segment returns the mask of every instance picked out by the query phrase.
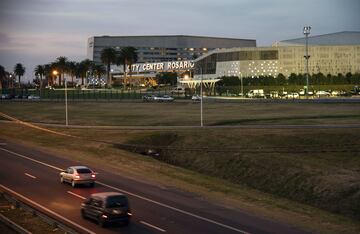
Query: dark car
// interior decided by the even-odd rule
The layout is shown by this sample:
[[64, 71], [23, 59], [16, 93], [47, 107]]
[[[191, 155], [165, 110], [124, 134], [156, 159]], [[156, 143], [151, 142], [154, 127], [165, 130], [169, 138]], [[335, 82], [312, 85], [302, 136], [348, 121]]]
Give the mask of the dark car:
[[107, 224], [114, 223], [122, 223], [128, 225], [130, 221], [132, 215], [130, 209], [128, 198], [123, 194], [115, 192], [104, 192], [100, 193], [96, 193], [92, 194], [89, 198], [84, 201], [81, 206], [81, 214], [83, 218], [89, 218], [97, 221], [99, 225], [103, 227]]

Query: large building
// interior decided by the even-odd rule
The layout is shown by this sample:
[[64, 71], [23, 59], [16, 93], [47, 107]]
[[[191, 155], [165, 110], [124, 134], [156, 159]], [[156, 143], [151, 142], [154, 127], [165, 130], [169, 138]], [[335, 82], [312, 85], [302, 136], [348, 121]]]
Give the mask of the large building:
[[88, 39], [87, 52], [87, 58], [96, 62], [101, 62], [101, 51], [107, 47], [111, 47], [118, 51], [119, 51], [124, 47], [131, 46], [136, 48], [138, 53], [138, 62], [142, 63], [147, 62], [156, 62], [182, 60], [190, 60], [202, 55], [214, 49], [238, 47], [256, 47], [256, 40], [248, 39], [225, 38], [196, 36], [177, 35], [169, 36], [96, 36]]
[[[274, 43], [273, 47], [260, 47], [220, 49], [211, 51], [195, 60], [197, 66], [202, 67], [203, 79], [215, 79], [224, 76], [254, 77], [263, 76], [276, 76], [281, 73], [288, 77], [292, 73], [299, 74], [305, 72], [305, 61], [304, 57], [305, 51], [305, 38], [287, 40]], [[319, 73], [335, 75], [340, 73], [345, 74], [349, 72], [354, 73], [360, 73], [360, 32], [341, 32], [337, 33], [309, 37], [309, 74]], [[199, 79], [199, 70], [195, 78]]]

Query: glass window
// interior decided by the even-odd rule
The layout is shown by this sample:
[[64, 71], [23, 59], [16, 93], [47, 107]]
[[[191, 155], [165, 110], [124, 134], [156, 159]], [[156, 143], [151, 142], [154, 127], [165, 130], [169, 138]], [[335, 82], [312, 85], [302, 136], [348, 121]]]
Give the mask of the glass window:
[[106, 201], [106, 208], [107, 208], [124, 207], [128, 205], [128, 201], [126, 197], [124, 196], [110, 196], [112, 197], [108, 197]]
[[90, 169], [86, 168], [79, 168], [81, 169], [77, 169], [77, 172], [80, 174], [85, 174], [92, 173], [92, 171]]

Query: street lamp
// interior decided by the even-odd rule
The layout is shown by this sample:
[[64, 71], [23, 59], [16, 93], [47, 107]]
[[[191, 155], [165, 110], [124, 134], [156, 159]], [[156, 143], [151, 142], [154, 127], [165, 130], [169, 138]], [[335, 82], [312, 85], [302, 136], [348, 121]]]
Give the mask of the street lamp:
[[197, 67], [199, 68], [201, 74], [200, 87], [200, 126], [203, 127], [203, 90], [202, 86], [203, 80], [203, 72], [202, 67], [198, 65]]
[[[66, 77], [64, 77], [65, 93], [65, 121], [67, 127], [68, 125], [68, 112], [67, 97], [67, 82]], [[57, 70], [53, 70], [52, 74], [56, 77], [58, 75], [58, 71]]]
[[64, 77], [65, 89], [65, 118], [66, 126], [68, 126], [68, 110], [67, 95], [67, 81], [66, 77]]
[[304, 57], [306, 61], [306, 96], [308, 97], [309, 82], [308, 65], [308, 61], [310, 57], [308, 54], [308, 37], [310, 33], [311, 27], [312, 26], [306, 26], [303, 28], [303, 32], [305, 36], [305, 41], [306, 45], [305, 50], [305, 55]]
[[243, 73], [239, 72], [241, 84], [241, 96], [244, 96], [243, 89], [243, 79], [242, 74]]
[[[58, 76], [58, 71], [57, 70], [53, 70], [53, 72], [52, 73], [56, 80], [57, 74]], [[54, 82], [53, 80], [52, 84], [52, 86]]]

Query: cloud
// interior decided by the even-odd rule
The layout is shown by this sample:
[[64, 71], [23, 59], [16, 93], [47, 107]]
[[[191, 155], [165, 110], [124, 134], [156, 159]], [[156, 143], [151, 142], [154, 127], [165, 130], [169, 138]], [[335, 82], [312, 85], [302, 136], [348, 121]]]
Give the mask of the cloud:
[[312, 35], [348, 30], [360, 30], [360, 15], [358, 11], [360, 4], [360, 0], [305, 0], [299, 1], [277, 0], [180, 0], [61, 0], [0, 0], [0, 48], [1, 64], [11, 64], [16, 61], [30, 60], [24, 62], [39, 64], [51, 61], [58, 56], [67, 56], [76, 59], [85, 58], [87, 37], [98, 35], [160, 35], [177, 34], [243, 38], [256, 39], [258, 45], [267, 46], [278, 40], [289, 39], [302, 36], [302, 27], [306, 24], [313, 26]]

